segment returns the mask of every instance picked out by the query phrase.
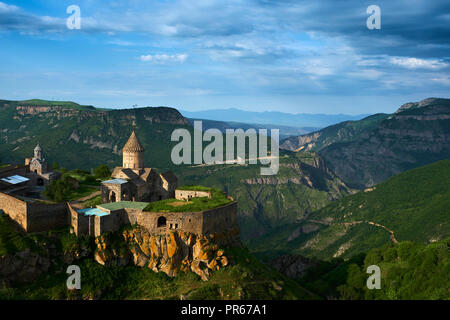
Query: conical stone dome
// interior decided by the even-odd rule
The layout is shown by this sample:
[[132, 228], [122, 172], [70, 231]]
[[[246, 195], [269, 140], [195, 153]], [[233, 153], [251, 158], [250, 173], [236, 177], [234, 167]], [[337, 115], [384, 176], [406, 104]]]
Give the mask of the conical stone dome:
[[123, 167], [133, 169], [140, 169], [144, 168], [144, 149], [133, 130], [132, 134], [125, 145], [123, 149]]
[[125, 145], [123, 149], [123, 152], [144, 152], [145, 150], [144, 148], [137, 137], [134, 130], [133, 131], [130, 137]]

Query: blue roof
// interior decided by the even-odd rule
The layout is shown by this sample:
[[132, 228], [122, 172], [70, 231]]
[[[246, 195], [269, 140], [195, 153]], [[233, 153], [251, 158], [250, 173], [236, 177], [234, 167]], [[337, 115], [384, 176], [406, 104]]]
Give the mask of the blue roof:
[[114, 184], [123, 184], [128, 182], [129, 181], [122, 179], [118, 178], [116, 179], [105, 181], [101, 182], [103, 183]]
[[19, 184], [24, 182], [29, 181], [29, 179], [21, 176], [19, 175], [16, 175], [5, 178], [3, 178], [0, 180], [11, 184]]
[[95, 215], [98, 216], [103, 216], [108, 215], [110, 214], [97, 208], [85, 208], [87, 209], [81, 209], [76, 211], [79, 213], [84, 213], [85, 216]]

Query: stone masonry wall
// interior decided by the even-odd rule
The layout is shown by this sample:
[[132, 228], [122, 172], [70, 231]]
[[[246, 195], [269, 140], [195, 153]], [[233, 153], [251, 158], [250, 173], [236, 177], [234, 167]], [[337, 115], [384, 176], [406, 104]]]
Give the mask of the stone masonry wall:
[[[142, 212], [137, 215], [137, 223], [145, 228], [149, 232], [153, 234], [157, 234], [164, 233], [170, 230], [182, 231], [197, 234], [202, 234], [203, 216], [202, 212], [155, 212]], [[166, 219], [165, 226], [161, 227], [158, 227], [158, 218], [162, 218]]]
[[[108, 215], [102, 216], [94, 216], [86, 217], [69, 207], [72, 226], [76, 235], [88, 234], [96, 237], [105, 232], [114, 232], [118, 230], [124, 225], [139, 225], [146, 229], [150, 234], [165, 234], [171, 231], [186, 232], [199, 235], [218, 234], [233, 231], [239, 233], [239, 229], [237, 219], [237, 202], [233, 202], [222, 207], [200, 212], [146, 212], [136, 209], [120, 209], [112, 212]], [[165, 221], [164, 225], [158, 225], [158, 219]]]
[[27, 203], [25, 202], [0, 192], [0, 210], [4, 210], [3, 211], [10, 216], [9, 217], [15, 221], [25, 230], [27, 229]]
[[11, 219], [15, 221], [27, 232], [39, 232], [53, 229], [63, 227], [69, 224], [68, 217], [67, 207], [66, 203], [54, 204], [28, 203], [0, 192], [0, 209], [10, 216]]
[[39, 232], [46, 231], [54, 229], [60, 228], [69, 225], [67, 203], [50, 204], [32, 203], [27, 203], [27, 223], [26, 232]]
[[232, 230], [238, 227], [237, 214], [237, 202], [233, 202], [227, 205], [209, 210], [203, 212], [203, 220], [202, 233], [205, 234], [219, 233], [223, 232], [227, 230]]
[[89, 229], [89, 216], [84, 216], [84, 214], [81, 214], [76, 211], [68, 204], [68, 208], [70, 217], [70, 224], [73, 228], [73, 232], [78, 236], [82, 235], [86, 235], [90, 234]]
[[181, 190], [175, 190], [175, 198], [181, 200], [190, 200], [188, 199], [193, 198], [206, 197], [211, 198], [211, 192], [209, 191], [201, 191]]
[[103, 216], [92, 216], [95, 222], [94, 232], [94, 236], [97, 237], [106, 232], [114, 232], [118, 230], [123, 224], [123, 220], [120, 213], [118, 214], [111, 214]]

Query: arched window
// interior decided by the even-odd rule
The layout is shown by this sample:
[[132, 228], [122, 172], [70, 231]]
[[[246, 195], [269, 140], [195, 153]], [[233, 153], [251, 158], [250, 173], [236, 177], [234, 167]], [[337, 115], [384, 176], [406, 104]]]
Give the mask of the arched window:
[[161, 217], [158, 218], [157, 223], [157, 227], [165, 227], [166, 225], [166, 218], [161, 216]]
[[114, 191], [112, 191], [110, 195], [110, 202], [116, 202], [116, 195]]

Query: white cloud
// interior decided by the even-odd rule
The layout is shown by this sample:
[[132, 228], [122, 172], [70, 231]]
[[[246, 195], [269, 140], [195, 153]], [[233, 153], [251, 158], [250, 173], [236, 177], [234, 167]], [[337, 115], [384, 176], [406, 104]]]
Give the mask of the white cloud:
[[450, 77], [444, 76], [441, 76], [437, 77], [430, 79], [435, 82], [443, 85], [450, 86]]
[[390, 63], [396, 65], [409, 69], [432, 69], [432, 70], [444, 68], [448, 66], [449, 66], [449, 64], [436, 59], [428, 59], [428, 60], [410, 57], [393, 57], [391, 58], [390, 59]]
[[18, 11], [19, 9], [19, 7], [13, 5], [9, 5], [3, 2], [0, 2], [0, 12], [9, 12]]
[[185, 62], [188, 56], [187, 54], [183, 53], [184, 54], [169, 55], [165, 54], [147, 55], [142, 55], [140, 56], [140, 60], [145, 62], [149, 61], [158, 63], [175, 62]]

